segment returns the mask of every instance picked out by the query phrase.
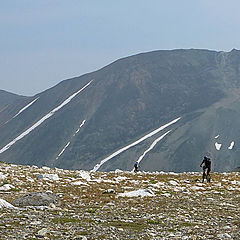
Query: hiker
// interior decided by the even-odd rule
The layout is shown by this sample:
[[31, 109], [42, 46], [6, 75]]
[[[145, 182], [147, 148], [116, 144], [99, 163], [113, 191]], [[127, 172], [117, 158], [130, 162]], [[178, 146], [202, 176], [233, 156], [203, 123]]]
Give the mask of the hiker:
[[139, 163], [137, 162], [135, 162], [134, 167], [134, 171], [135, 173], [139, 171]]
[[211, 160], [210, 158], [205, 156], [201, 164], [200, 165], [201, 168], [202, 166], [203, 170], [203, 171], [202, 181], [203, 183], [206, 176], [207, 182], [210, 182], [210, 178], [211, 164]]

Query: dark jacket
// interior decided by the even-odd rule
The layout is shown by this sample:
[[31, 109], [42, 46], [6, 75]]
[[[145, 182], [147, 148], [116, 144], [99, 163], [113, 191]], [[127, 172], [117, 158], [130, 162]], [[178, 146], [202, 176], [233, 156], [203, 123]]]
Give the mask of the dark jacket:
[[211, 159], [207, 157], [204, 157], [204, 158], [201, 164], [200, 163], [200, 167], [208, 168], [211, 169]]

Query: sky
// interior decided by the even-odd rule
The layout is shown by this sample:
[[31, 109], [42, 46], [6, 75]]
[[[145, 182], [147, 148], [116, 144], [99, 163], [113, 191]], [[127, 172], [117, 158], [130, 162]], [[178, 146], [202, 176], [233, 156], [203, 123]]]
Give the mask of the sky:
[[239, 13], [240, 5], [239, 0], [130, 0], [27, 0], [11, 0], [9, 1], [0, 1], [0, 89], [22, 95], [31, 96], [52, 87], [61, 81], [67, 79], [97, 70], [120, 58], [148, 51], [166, 49], [190, 48], [207, 49], [222, 51], [230, 51], [234, 48], [240, 49]]

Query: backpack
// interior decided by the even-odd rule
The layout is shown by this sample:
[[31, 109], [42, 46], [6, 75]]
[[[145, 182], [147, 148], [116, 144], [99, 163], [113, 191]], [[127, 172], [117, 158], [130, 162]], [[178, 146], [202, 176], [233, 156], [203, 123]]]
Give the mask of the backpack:
[[205, 166], [208, 167], [212, 166], [211, 165], [211, 159], [207, 157], [206, 158]]

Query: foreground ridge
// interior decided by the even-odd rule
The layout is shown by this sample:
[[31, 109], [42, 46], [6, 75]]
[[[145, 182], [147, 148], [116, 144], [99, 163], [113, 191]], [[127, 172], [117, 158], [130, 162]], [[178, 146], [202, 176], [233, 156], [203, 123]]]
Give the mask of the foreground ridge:
[[240, 225], [239, 212], [240, 186], [240, 173], [212, 173], [212, 183], [200, 183], [201, 173], [197, 172], [187, 173], [144, 172], [134, 173], [118, 170], [114, 172], [100, 172], [74, 171], [45, 167], [39, 168], [35, 166], [21, 166], [10, 164], [0, 163], [0, 204], [1, 213], [0, 218], [0, 225], [1, 239], [37, 239], [41, 238], [48, 239], [240, 239], [239, 229]]

